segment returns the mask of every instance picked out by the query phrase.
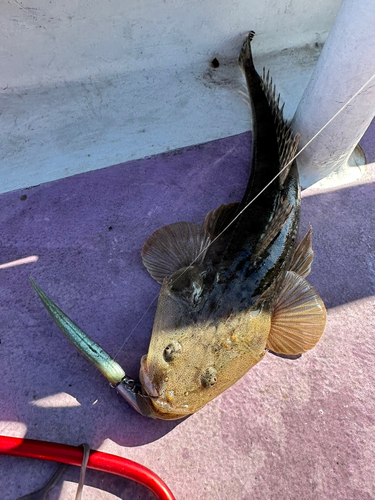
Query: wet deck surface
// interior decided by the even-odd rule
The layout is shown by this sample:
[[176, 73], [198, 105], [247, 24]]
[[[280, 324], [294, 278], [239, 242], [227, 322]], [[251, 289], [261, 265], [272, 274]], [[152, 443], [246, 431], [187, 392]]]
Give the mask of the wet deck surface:
[[[142, 266], [140, 254], [144, 241], [156, 228], [180, 220], [202, 223], [207, 212], [222, 203], [240, 200], [248, 175], [250, 135], [241, 135], [159, 156], [131, 162], [0, 196], [0, 263], [37, 255], [38, 262], [0, 270], [0, 349], [2, 382], [0, 386], [0, 434], [52, 441], [76, 445], [86, 441], [93, 448], [127, 457], [151, 468], [168, 484], [178, 500], [197, 498], [204, 500], [324, 499], [369, 500], [375, 498], [374, 466], [375, 462], [375, 337], [374, 313], [375, 277], [375, 166], [370, 164], [365, 178], [355, 184], [331, 190], [305, 191], [302, 206], [301, 236], [312, 223], [315, 259], [310, 279], [328, 307], [327, 331], [316, 349], [293, 362], [269, 355], [236, 384], [196, 414], [182, 421], [166, 422], [149, 420], [135, 413], [73, 348], [54, 325], [28, 282], [31, 274], [58, 305], [122, 364], [130, 376], [137, 377], [141, 355], [146, 354], [157, 302], [142, 316], [160, 289]], [[0, 499], [13, 500], [40, 486], [53, 472], [55, 464], [3, 456], [0, 460]], [[155, 497], [146, 490], [129, 481], [101, 473], [89, 471], [83, 496], [94, 500], [115, 498], [147, 500]], [[71, 467], [62, 485], [50, 494], [50, 499], [73, 499], [79, 471]], [[369, 163], [375, 162], [375, 128], [374, 123], [361, 142]]]

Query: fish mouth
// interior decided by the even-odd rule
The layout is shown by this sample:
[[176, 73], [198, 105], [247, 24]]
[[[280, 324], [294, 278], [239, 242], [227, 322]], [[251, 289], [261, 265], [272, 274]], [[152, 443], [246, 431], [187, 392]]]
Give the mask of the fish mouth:
[[168, 393], [162, 386], [158, 389], [155, 383], [151, 379], [148, 374], [147, 365], [147, 355], [144, 355], [141, 360], [140, 377], [141, 384], [146, 397], [149, 397], [148, 401], [151, 405], [155, 416], [160, 419], [169, 420], [182, 418], [192, 413], [188, 406], [189, 405], [178, 406], [174, 406], [168, 397]]
[[148, 399], [149, 404], [152, 406], [152, 412], [154, 416], [160, 419], [167, 420], [181, 419], [182, 418], [189, 415], [194, 412], [187, 405], [179, 406], [175, 406], [169, 401], [168, 401], [166, 396], [161, 396], [157, 398]]
[[140, 380], [142, 387], [143, 391], [147, 394], [146, 395], [151, 397], [152, 398], [158, 398], [160, 394], [156, 388], [156, 386], [152, 381], [148, 375], [147, 364], [147, 355], [143, 355], [141, 359], [140, 376]]
[[183, 418], [193, 413], [189, 408], [176, 408], [170, 405], [168, 402], [158, 399], [152, 401], [154, 411], [155, 409], [155, 414], [159, 419], [170, 420], [174, 420]]

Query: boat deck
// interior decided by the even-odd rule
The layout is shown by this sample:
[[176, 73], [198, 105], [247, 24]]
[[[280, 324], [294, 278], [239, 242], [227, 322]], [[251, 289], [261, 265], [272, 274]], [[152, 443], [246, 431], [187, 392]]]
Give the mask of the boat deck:
[[[266, 500], [332, 500], [369, 500], [375, 498], [374, 468], [375, 360], [374, 318], [375, 292], [375, 122], [361, 141], [368, 163], [364, 177], [354, 183], [330, 189], [308, 189], [303, 193], [301, 235], [312, 225], [315, 257], [310, 280], [326, 303], [328, 314], [327, 330], [318, 346], [295, 362], [268, 355], [236, 384], [196, 414], [181, 421], [167, 422], [147, 419], [137, 414], [109, 386], [105, 379], [74, 350], [52, 321], [28, 282], [30, 275], [69, 316], [121, 363], [131, 377], [137, 377], [141, 356], [147, 352], [156, 305], [155, 298], [160, 288], [143, 267], [140, 254], [145, 239], [158, 227], [181, 220], [202, 223], [207, 212], [220, 204], [240, 200], [248, 175], [251, 137], [247, 133], [98, 170], [0, 195], [0, 264], [32, 256], [34, 262], [0, 269], [1, 366], [0, 403], [0, 434], [59, 442], [74, 445], [87, 441], [91, 448], [117, 454], [139, 462], [156, 472], [169, 486], [178, 500]], [[0, 495], [3, 500], [12, 500], [41, 486], [57, 466], [51, 463], [1, 456]], [[98, 500], [136, 498], [140, 500], [155, 498], [146, 489], [127, 480], [89, 470], [83, 497]], [[49, 499], [73, 499], [80, 471], [72, 466]]]

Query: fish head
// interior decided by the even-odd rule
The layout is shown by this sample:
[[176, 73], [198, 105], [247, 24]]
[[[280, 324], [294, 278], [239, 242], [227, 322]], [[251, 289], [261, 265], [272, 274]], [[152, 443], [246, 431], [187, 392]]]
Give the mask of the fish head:
[[204, 301], [203, 295], [202, 273], [200, 269], [191, 269], [187, 271], [180, 270], [164, 280], [160, 294], [148, 354], [142, 357], [140, 372], [140, 379], [143, 389], [155, 416], [162, 419], [176, 419], [194, 413], [229, 387], [241, 377], [264, 356], [267, 339], [270, 328], [270, 314], [261, 307], [231, 313], [225, 317], [215, 314], [207, 314], [207, 307], [201, 306]]

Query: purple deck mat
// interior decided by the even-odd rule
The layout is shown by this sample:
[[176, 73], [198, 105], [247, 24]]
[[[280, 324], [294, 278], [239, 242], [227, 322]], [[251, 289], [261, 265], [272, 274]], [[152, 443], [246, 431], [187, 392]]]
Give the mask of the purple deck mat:
[[[0, 402], [0, 434], [32, 438], [77, 445], [87, 441], [91, 447], [138, 461], [161, 475], [179, 500], [222, 500], [230, 498], [238, 500], [309, 500], [324, 499], [369, 500], [375, 498], [375, 438], [375, 376], [374, 301], [375, 283], [374, 170], [370, 168], [367, 180], [337, 190], [315, 192], [303, 198], [301, 234], [313, 225], [314, 267], [309, 279], [324, 299], [329, 313], [326, 333], [317, 347], [297, 361], [288, 361], [269, 355], [240, 381], [198, 413], [182, 421], [166, 422], [149, 420], [135, 413], [108, 385], [105, 379], [75, 351], [51, 320], [27, 280], [31, 274], [56, 303], [123, 365], [130, 376], [137, 377], [141, 355], [146, 354], [157, 302], [147, 309], [160, 289], [143, 267], [140, 254], [144, 241], [156, 228], [180, 220], [202, 223], [207, 212], [222, 203], [240, 200], [247, 179], [249, 167], [250, 134], [241, 135], [0, 195], [0, 264], [36, 254], [38, 262], [0, 270], [0, 343], [1, 369]], [[0, 460], [0, 499], [12, 500], [40, 486], [54, 470], [55, 464], [3, 456]], [[129, 481], [101, 473], [89, 472], [83, 497], [93, 499], [129, 498], [143, 500], [155, 497], [145, 489]], [[62, 486], [50, 493], [50, 499], [73, 499], [79, 471], [71, 467]], [[374, 124], [362, 142], [369, 163], [375, 161]]]

